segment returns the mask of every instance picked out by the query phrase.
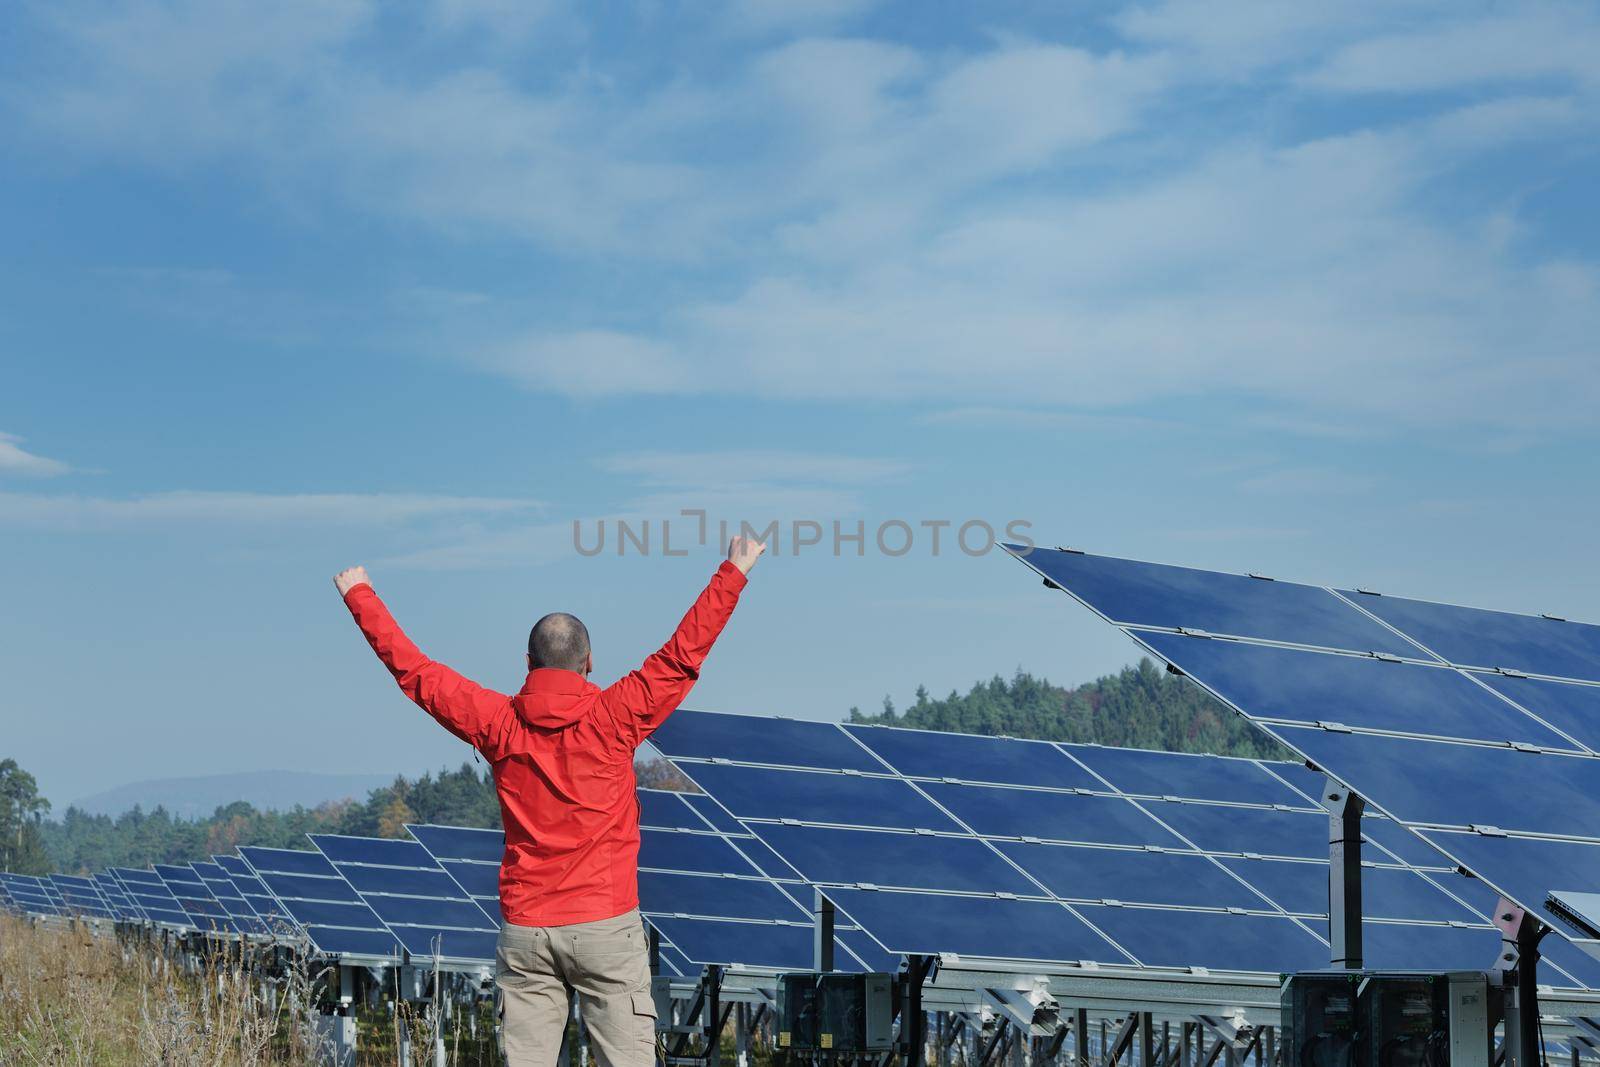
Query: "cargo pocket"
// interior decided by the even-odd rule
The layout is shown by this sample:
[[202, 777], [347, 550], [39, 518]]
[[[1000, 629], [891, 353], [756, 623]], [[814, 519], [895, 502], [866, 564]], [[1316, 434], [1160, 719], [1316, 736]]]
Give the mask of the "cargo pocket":
[[655, 1000], [653, 994], [647, 990], [631, 993], [632, 1007], [635, 1015], [646, 1017], [652, 1020], [657, 1019], [658, 1015]]

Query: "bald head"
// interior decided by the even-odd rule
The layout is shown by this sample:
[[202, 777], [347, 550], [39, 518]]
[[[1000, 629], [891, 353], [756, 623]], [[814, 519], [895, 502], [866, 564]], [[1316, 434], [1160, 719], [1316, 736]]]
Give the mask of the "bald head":
[[528, 645], [529, 662], [532, 669], [553, 668], [584, 672], [587, 667], [590, 650], [590, 639], [585, 625], [573, 615], [559, 612], [546, 615], [535, 624], [530, 633]]

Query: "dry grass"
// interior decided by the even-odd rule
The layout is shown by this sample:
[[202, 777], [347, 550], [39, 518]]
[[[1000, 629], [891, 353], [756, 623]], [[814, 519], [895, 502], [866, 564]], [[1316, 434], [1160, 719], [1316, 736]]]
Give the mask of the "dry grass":
[[95, 936], [86, 929], [38, 926], [7, 916], [0, 916], [0, 1066], [69, 1065], [172, 1065], [178, 1067], [248, 1067], [260, 1064], [304, 1064], [316, 1062], [315, 1038], [310, 1029], [311, 983], [309, 975], [288, 973], [278, 982], [276, 999], [239, 962], [237, 950], [187, 975], [155, 946], [121, 944], [111, 936]]

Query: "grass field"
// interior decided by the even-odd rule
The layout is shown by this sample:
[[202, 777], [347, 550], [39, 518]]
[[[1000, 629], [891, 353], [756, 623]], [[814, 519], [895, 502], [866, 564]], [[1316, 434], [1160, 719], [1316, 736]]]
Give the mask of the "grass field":
[[[126, 943], [79, 928], [39, 925], [0, 914], [0, 1066], [125, 1067], [243, 1067], [324, 1063], [318, 1029], [319, 975], [302, 970], [279, 969], [269, 993], [253, 969], [242, 966], [237, 951], [214, 957], [189, 973], [154, 944]], [[430, 1026], [425, 1012], [404, 1004], [395, 1012], [392, 1002], [359, 1014], [358, 1064], [394, 1064], [402, 1026], [411, 1032], [414, 1063], [431, 1063]], [[467, 1039], [464, 1025], [445, 1035], [449, 1062], [462, 1067], [499, 1063], [488, 1006], [482, 1004], [476, 1040]]]

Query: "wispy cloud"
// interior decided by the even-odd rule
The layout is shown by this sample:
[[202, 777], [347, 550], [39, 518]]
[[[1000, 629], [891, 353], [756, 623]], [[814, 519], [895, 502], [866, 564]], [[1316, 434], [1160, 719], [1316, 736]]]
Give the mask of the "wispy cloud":
[[816, 453], [753, 450], [710, 452], [645, 452], [615, 455], [599, 461], [602, 468], [610, 473], [629, 476], [647, 485], [673, 487], [696, 486], [717, 486], [729, 491], [751, 486], [804, 484], [851, 485], [886, 481], [905, 475], [913, 468], [901, 460]]
[[[586, 305], [552, 321], [505, 321], [442, 342], [478, 367], [535, 391], [577, 397], [727, 393], [829, 402], [868, 398], [975, 411], [1029, 405], [1122, 413], [1155, 402], [1250, 398], [1263, 408], [1306, 413], [1308, 425], [1486, 426], [1503, 441], [1585, 432], [1600, 392], [1591, 339], [1600, 335], [1600, 269], [1591, 255], [1542, 248], [1525, 237], [1516, 190], [1461, 194], [1461, 182], [1497, 151], [1593, 141], [1600, 21], [1587, 6], [1556, 1], [1483, 11], [1440, 2], [1298, 5], [1172, 0], [1127, 5], [1103, 17], [1110, 43], [1088, 48], [1065, 21], [1002, 29], [944, 46], [837, 31], [872, 26], [865, 0], [735, 5], [724, 21], [772, 31], [720, 36], [718, 62], [660, 71], [632, 56], [566, 62], [510, 28], [511, 10], [496, 0], [436, 0], [418, 26], [501, 26], [527, 49], [519, 65], [498, 41], [399, 74], [374, 62], [392, 25], [374, 4], [175, 2], [67, 15], [32, 7], [57, 61], [12, 96], [35, 141], [54, 151], [130, 159], [159, 170], [226, 163], [248, 170], [295, 210], [358, 209], [451, 235], [521, 240], [546, 253], [705, 268], [613, 313]], [[1232, 103], [1242, 81], [1276, 109], [1264, 116]], [[1407, 108], [1360, 108], [1365, 100], [1411, 93]], [[540, 6], [534, 26], [582, 19]], [[1317, 119], [1297, 125], [1292, 109], [1309, 100]]]
[[9, 474], [33, 477], [50, 477], [68, 473], [72, 468], [66, 463], [27, 451], [22, 446], [23, 438], [12, 434], [0, 433], [0, 475]]
[[173, 491], [123, 497], [0, 493], [0, 524], [64, 528], [99, 528], [132, 524], [191, 523], [224, 523], [257, 526], [388, 526], [441, 517], [515, 515], [540, 507], [534, 500], [419, 494], [281, 494], [217, 491]]

